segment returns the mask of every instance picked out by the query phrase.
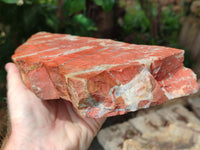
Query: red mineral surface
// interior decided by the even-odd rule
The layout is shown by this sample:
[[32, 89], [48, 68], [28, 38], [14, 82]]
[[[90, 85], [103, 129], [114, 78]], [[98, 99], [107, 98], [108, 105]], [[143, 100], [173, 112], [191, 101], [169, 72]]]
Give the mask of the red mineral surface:
[[184, 55], [184, 51], [179, 49], [157, 46], [138, 45], [119, 42], [107, 39], [98, 39], [87, 37], [82, 37], [63, 34], [54, 34], [45, 32], [41, 32], [34, 35], [16, 50], [12, 58], [15, 63], [21, 72], [22, 78], [27, 87], [34, 92], [37, 96], [43, 100], [51, 100], [61, 98], [72, 102], [73, 105], [82, 116], [97, 118], [124, 114], [130, 111], [135, 111], [142, 108], [147, 108], [153, 105], [160, 104], [171, 99], [191, 94], [197, 92], [199, 87], [196, 81], [196, 76], [192, 70], [188, 69], [183, 66]]

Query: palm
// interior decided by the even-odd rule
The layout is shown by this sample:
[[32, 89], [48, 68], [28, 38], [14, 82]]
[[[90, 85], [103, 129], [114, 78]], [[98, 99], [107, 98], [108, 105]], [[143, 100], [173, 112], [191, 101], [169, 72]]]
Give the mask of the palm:
[[16, 130], [17, 136], [26, 135], [30, 133], [33, 139], [30, 139], [30, 142], [37, 141], [51, 143], [52, 149], [86, 149], [89, 145], [93, 138], [105, 119], [101, 119], [83, 118], [77, 114], [70, 102], [64, 100], [60, 100], [42, 101], [33, 93], [25, 87], [20, 78], [19, 73], [15, 66], [11, 65], [13, 70], [16, 74], [9, 77], [8, 73], [8, 99], [12, 130], [12, 132]]

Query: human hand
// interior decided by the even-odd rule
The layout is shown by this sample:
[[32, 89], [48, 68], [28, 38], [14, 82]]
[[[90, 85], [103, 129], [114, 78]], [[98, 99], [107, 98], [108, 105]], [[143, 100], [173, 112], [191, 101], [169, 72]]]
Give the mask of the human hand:
[[6, 150], [14, 149], [19, 150], [45, 149], [52, 150], [50, 149], [67, 150], [83, 150], [88, 148], [94, 137], [101, 126], [105, 120], [105, 118], [96, 119], [92, 118], [83, 118], [77, 114], [73, 107], [71, 103], [65, 100], [59, 100], [43, 101], [41, 100], [23, 84], [18, 70], [14, 63], [8, 63], [5, 67], [7, 71], [8, 91], [7, 95], [8, 97], [8, 105], [11, 127], [11, 134], [7, 143], [5, 147]]

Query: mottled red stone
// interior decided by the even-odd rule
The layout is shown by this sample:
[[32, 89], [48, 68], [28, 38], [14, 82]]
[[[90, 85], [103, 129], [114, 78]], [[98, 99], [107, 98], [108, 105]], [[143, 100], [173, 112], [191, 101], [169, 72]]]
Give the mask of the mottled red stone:
[[197, 92], [199, 88], [196, 79], [196, 75], [189, 69], [183, 67], [183, 59], [184, 51], [177, 49], [158, 46], [136, 45], [105, 39], [98, 39], [86, 37], [81, 37], [62, 34], [54, 34], [41, 32], [34, 35], [16, 50], [12, 58], [18, 67], [22, 75], [23, 80], [27, 87], [33, 91], [41, 100], [46, 100], [62, 98], [72, 102], [72, 103], [79, 113], [84, 116], [97, 118], [123, 114], [131, 111], [135, 111], [142, 108], [146, 108], [150, 106], [160, 104], [168, 100]]

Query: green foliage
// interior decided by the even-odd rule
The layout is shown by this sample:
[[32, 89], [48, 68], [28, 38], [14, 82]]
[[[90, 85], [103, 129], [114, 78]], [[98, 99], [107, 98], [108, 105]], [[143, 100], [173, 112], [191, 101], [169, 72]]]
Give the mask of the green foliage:
[[165, 10], [165, 11], [162, 12], [161, 25], [161, 36], [164, 40], [164, 44], [166, 45], [167, 44], [168, 46], [177, 47], [178, 43], [178, 38], [180, 31], [181, 27], [180, 23], [180, 19], [183, 15], [184, 17], [184, 12], [179, 13], [181, 14], [177, 14], [172, 10], [172, 6], [168, 6]]
[[109, 12], [107, 11], [111, 11], [115, 3], [115, 0], [93, 0], [96, 4], [102, 7], [104, 11]]
[[75, 32], [77, 33], [75, 34], [79, 34], [80, 33], [84, 35], [85, 34], [89, 33], [91, 31], [96, 31], [97, 29], [95, 26], [93, 21], [85, 16], [86, 15], [80, 14], [76, 15], [73, 17], [74, 22], [79, 25], [81, 25], [81, 28]]
[[16, 4], [20, 1], [18, 0], [1, 0], [4, 2], [10, 4]]
[[150, 28], [150, 22], [146, 16], [139, 3], [137, 1], [133, 8], [128, 8], [126, 11], [126, 13], [124, 19], [124, 23], [123, 28], [125, 33], [132, 33], [137, 32], [142, 33], [149, 32]]
[[73, 14], [81, 11], [86, 9], [86, 4], [85, 0], [65, 0], [65, 6], [67, 11], [68, 9], [69, 15], [73, 15]]
[[141, 5], [141, 1], [137, 0], [134, 5], [133, 7], [127, 7], [125, 16], [124, 17], [123, 31], [124, 35], [122, 36], [126, 36], [131, 33], [131, 34], [134, 33], [134, 43], [143, 44], [158, 45], [162, 45], [174, 47], [179, 47], [178, 41], [178, 37], [180, 30], [181, 26], [179, 20], [184, 15], [184, 11], [178, 14], [177, 13], [173, 11], [173, 7], [171, 5], [167, 6], [164, 10], [159, 11], [159, 7], [160, 7], [157, 3], [153, 3], [150, 1], [148, 1], [148, 6], [145, 2], [143, 8]]

